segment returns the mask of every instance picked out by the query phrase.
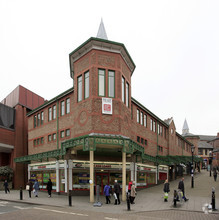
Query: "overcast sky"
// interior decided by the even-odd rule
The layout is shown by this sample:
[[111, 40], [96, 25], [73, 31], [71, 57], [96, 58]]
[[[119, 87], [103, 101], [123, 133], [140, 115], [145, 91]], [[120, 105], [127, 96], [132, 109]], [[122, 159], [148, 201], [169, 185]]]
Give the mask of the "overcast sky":
[[69, 53], [91, 37], [96, 37], [100, 22], [102, 17], [109, 40], [124, 43], [136, 66], [132, 79], [132, 96], [162, 120], [173, 117], [177, 131], [181, 134], [184, 121], [186, 117], [191, 134], [197, 134], [216, 135], [219, 130], [219, 0], [214, 0], [187, 0], [180, 1], [172, 0], [168, 1], [162, 0], [142, 0], [135, 1], [131, 0], [112, 0], [108, 1], [90, 0], [75, 1], [71, 0], [36, 0], [0, 0], [0, 101], [19, 85], [23, 86], [48, 100], [58, 95], [72, 86], [69, 68]]

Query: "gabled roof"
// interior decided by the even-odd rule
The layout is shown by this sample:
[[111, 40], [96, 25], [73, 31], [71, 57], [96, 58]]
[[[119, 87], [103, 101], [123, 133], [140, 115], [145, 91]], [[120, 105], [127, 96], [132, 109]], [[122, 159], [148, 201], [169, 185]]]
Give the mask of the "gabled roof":
[[205, 141], [199, 141], [198, 144], [198, 148], [207, 149], [213, 149], [213, 146]]

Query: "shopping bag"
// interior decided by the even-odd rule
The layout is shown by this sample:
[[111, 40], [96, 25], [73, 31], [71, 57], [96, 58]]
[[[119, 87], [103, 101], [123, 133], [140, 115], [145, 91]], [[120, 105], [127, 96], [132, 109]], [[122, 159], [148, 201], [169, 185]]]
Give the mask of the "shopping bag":
[[115, 192], [113, 195], [115, 199], [116, 200], [117, 200], [117, 196]]
[[28, 185], [26, 185], [26, 190], [29, 191], [30, 190], [30, 186]]
[[34, 188], [33, 191], [34, 195], [36, 191]]
[[164, 199], [168, 199], [168, 193], [164, 193]]

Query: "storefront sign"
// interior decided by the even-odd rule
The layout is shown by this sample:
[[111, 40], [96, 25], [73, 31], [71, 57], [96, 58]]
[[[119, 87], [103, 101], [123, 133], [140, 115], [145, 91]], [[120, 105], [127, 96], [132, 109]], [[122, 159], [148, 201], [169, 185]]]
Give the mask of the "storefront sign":
[[110, 98], [102, 98], [102, 114], [111, 114], [112, 116], [112, 99]]

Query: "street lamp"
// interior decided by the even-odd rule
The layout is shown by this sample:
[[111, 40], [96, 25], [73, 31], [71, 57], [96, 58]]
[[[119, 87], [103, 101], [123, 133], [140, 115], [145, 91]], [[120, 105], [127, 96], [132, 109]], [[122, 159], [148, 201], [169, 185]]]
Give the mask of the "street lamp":
[[192, 158], [191, 171], [191, 188], [194, 188], [194, 174], [193, 163], [193, 159], [194, 149], [195, 149], [193, 145], [191, 146]]

